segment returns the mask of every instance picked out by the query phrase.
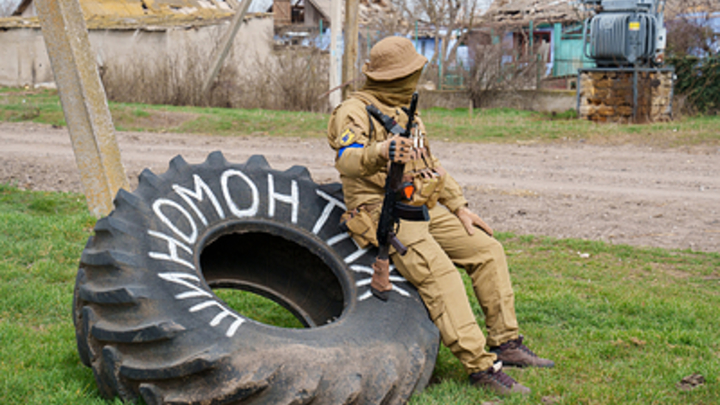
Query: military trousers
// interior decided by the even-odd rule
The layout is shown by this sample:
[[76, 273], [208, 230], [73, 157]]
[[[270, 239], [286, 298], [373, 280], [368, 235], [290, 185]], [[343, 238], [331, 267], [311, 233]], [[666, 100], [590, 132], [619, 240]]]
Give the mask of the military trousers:
[[[485, 370], [492, 366], [497, 356], [485, 350], [485, 345], [498, 346], [507, 341], [518, 337], [518, 327], [514, 305], [514, 297], [503, 245], [479, 229], [471, 236], [456, 216], [440, 204], [430, 210], [430, 222], [419, 222], [401, 221], [397, 237], [409, 250], [403, 257], [394, 251], [391, 256], [393, 263], [401, 275], [416, 286], [434, 323], [438, 327], [443, 342], [460, 361], [468, 373]], [[474, 293], [484, 313], [487, 332], [487, 340], [476, 320], [458, 267], [464, 269], [471, 278]]]

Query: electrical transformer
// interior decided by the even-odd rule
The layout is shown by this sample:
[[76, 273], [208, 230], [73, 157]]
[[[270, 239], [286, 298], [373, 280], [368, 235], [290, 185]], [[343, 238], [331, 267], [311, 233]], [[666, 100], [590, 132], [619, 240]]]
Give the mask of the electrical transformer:
[[598, 66], [610, 67], [637, 66], [656, 66], [663, 63], [666, 40], [666, 32], [663, 15], [665, 0], [581, 0], [586, 6], [595, 8], [597, 14], [586, 20], [583, 33], [584, 52], [587, 57], [595, 60]]

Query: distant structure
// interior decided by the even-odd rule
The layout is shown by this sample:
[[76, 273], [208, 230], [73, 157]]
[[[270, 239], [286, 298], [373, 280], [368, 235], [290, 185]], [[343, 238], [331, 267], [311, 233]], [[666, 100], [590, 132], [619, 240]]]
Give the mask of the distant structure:
[[[161, 57], [172, 57], [179, 60], [190, 50], [209, 56], [227, 27], [237, 5], [236, 0], [80, 0], [92, 46], [97, 55], [97, 61], [100, 68], [109, 63], [129, 63], [141, 65]], [[0, 19], [0, 86], [39, 86], [52, 85], [53, 76], [33, 0], [23, 0], [9, 17]], [[252, 54], [253, 58], [245, 58], [248, 64], [256, 56], [263, 57], [271, 52], [272, 34], [272, 15], [265, 13], [248, 14], [237, 38], [243, 38], [234, 42], [234, 53], [239, 54]]]

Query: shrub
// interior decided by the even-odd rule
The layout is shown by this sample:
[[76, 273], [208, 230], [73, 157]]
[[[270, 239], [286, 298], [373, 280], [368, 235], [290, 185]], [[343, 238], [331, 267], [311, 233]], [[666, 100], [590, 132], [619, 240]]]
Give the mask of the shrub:
[[210, 68], [210, 57], [198, 49], [188, 49], [182, 55], [174, 54], [143, 58], [141, 63], [126, 63], [111, 59], [101, 70], [101, 76], [109, 100], [120, 102], [129, 102], [186, 106], [239, 108], [256, 108], [301, 111], [325, 111], [328, 105], [327, 98], [319, 98], [328, 88], [328, 59], [316, 48], [299, 47], [283, 48], [275, 51], [270, 57], [263, 59], [258, 58], [248, 66], [247, 71], [238, 69], [238, 63], [230, 55], [222, 67], [212, 88], [206, 94], [202, 90], [204, 80]]
[[676, 70], [677, 80], [675, 87], [676, 94], [686, 98], [685, 113], [719, 114], [720, 110], [720, 55], [714, 56], [702, 59], [694, 56], [689, 56], [675, 57], [669, 60], [669, 64], [674, 66]]

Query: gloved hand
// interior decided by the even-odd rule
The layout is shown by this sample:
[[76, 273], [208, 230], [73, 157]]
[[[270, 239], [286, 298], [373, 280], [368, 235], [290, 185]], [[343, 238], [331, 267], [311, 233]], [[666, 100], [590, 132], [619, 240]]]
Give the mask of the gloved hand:
[[492, 228], [488, 225], [477, 215], [468, 208], [466, 207], [461, 207], [455, 211], [455, 215], [460, 219], [466, 230], [469, 235], [473, 235], [475, 231], [475, 225], [482, 230], [490, 236], [493, 236], [493, 232]]
[[406, 163], [413, 159], [414, 154], [412, 152], [412, 143], [410, 139], [402, 137], [399, 135], [394, 135], [394, 136], [381, 143], [381, 152], [383, 157], [388, 160], [395, 163]]

